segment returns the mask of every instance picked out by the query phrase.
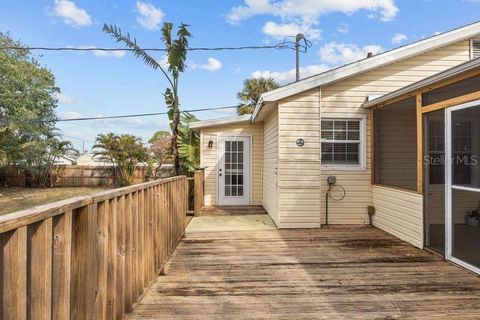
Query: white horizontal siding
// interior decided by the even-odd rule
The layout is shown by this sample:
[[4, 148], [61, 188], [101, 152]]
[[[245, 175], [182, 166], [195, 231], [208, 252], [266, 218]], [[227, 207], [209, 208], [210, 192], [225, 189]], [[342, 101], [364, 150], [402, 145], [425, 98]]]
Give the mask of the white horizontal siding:
[[[321, 107], [322, 117], [326, 114], [335, 114], [339, 116], [351, 114], [369, 114], [362, 106], [368, 95], [382, 95], [390, 92], [467, 61], [469, 57], [469, 41], [462, 41], [457, 43], [434, 50], [424, 54], [400, 61], [338, 82], [322, 88], [321, 93]], [[371, 148], [370, 119], [366, 123], [367, 133], [367, 170], [361, 171], [342, 171], [322, 170], [322, 194], [328, 187], [324, 181], [328, 175], [335, 175], [339, 184], [347, 190], [347, 195], [345, 199], [339, 202], [330, 201], [329, 216], [329, 223], [347, 224], [368, 223], [368, 217], [366, 208], [371, 198], [365, 198], [365, 194], [369, 193], [371, 189], [371, 159], [370, 152]], [[325, 206], [322, 206], [322, 218], [325, 214]], [[395, 179], [402, 179], [397, 174]], [[389, 146], [384, 150], [388, 151]], [[413, 161], [412, 165], [417, 164]]]
[[[264, 140], [263, 124], [254, 124], [247, 123], [243, 124], [232, 124], [216, 127], [205, 128], [200, 130], [202, 144], [201, 147], [201, 167], [205, 167], [205, 205], [209, 206], [217, 204], [217, 176], [218, 170], [217, 165], [217, 138], [219, 135], [246, 136], [251, 136], [252, 152], [251, 158], [252, 160], [251, 168], [252, 172], [251, 191], [253, 205], [261, 205], [263, 189], [262, 184], [263, 177], [262, 173], [263, 161], [263, 138]], [[209, 149], [208, 143], [211, 139], [213, 142], [213, 147]]]
[[423, 196], [416, 193], [380, 186], [372, 186], [372, 203], [376, 210], [373, 219], [373, 225], [391, 234], [420, 248], [423, 248]]
[[277, 225], [279, 222], [278, 218], [279, 214], [278, 209], [278, 178], [277, 174], [278, 168], [278, 110], [274, 109], [264, 120], [264, 143], [263, 166], [263, 206]]

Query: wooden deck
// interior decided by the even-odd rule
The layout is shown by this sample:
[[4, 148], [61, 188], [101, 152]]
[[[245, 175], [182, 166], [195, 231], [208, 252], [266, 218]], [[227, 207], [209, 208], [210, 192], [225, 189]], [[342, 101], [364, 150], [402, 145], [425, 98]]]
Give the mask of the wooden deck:
[[187, 235], [180, 243], [163, 276], [158, 277], [156, 282], [134, 309], [131, 319], [395, 319], [400, 318], [423, 319], [480, 319], [480, 278], [460, 268], [374, 228], [350, 228], [336, 227], [317, 230], [283, 230], [201, 233], [194, 232]]

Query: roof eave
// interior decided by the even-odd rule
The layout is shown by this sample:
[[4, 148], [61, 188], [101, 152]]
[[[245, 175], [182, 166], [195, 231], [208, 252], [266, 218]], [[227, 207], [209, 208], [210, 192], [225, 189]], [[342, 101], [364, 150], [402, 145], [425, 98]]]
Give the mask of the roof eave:
[[352, 63], [333, 69], [299, 81], [295, 82], [262, 94], [261, 99], [263, 103], [277, 101], [296, 94], [321, 86], [345, 79], [364, 72], [414, 56], [442, 47], [452, 43], [468, 39], [479, 34], [480, 34], [480, 22], [477, 22], [413, 43]]

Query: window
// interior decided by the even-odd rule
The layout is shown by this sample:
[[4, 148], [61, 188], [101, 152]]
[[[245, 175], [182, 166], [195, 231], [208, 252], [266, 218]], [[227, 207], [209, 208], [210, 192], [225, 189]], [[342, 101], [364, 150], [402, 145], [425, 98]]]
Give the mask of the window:
[[324, 119], [321, 123], [321, 138], [322, 160], [322, 165], [330, 167], [331, 166], [348, 168], [351, 167], [358, 168], [362, 167], [364, 163], [362, 150], [363, 148], [363, 119]]

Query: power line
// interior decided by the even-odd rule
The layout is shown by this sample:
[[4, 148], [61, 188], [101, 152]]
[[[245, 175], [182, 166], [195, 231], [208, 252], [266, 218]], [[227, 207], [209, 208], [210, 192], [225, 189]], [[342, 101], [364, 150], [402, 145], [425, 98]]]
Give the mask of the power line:
[[[84, 48], [80, 47], [33, 47], [11, 46], [2, 46], [0, 50], [25, 50], [56, 51], [79, 51], [83, 52], [87, 51], [103, 51], [107, 52], [124, 51], [134, 51], [134, 49], [126, 48], [106, 48], [88, 47]], [[271, 49], [285, 49], [290, 48], [287, 42], [283, 42], [275, 45], [253, 46], [225, 47], [199, 47], [187, 48], [188, 51], [223, 51], [246, 50]], [[165, 48], [145, 48], [142, 50], [146, 51], [161, 52], [165, 52], [168, 50]]]
[[[185, 48], [189, 51], [224, 51], [247, 50], [272, 49], [289, 49], [296, 50], [297, 47], [302, 47], [304, 54], [311, 46], [311, 42], [304, 38], [304, 44], [300, 46], [293, 41], [288, 40], [291, 36], [286, 36], [283, 41], [274, 45], [255, 45], [223, 47], [195, 47]], [[56, 47], [34, 46], [30, 47], [14, 46], [0, 46], [0, 50], [23, 50], [56, 51], [81, 51], [79, 52], [98, 51], [112, 52], [119, 51], [135, 51], [135, 49], [129, 48], [114, 48], [92, 47], [75, 47], [71, 46], [65, 47]], [[166, 52], [167, 48], [143, 48], [144, 51], [161, 52]]]
[[[153, 113], [141, 113], [137, 114], [115, 115], [108, 116], [88, 117], [66, 118], [62, 119], [50, 120], [34, 120], [22, 122], [15, 122], [17, 121], [10, 122], [6, 122], [11, 124], [16, 123], [36, 123], [59, 122], [64, 122], [85, 121], [96, 120], [117, 119], [126, 118], [143, 117], [163, 115], [167, 115], [169, 112], [157, 112]], [[178, 112], [182, 113], [191, 113], [208, 111], [223, 110], [237, 108], [238, 104], [233, 106], [226, 106], [218, 107], [202, 108], [198, 109], [182, 110]]]

